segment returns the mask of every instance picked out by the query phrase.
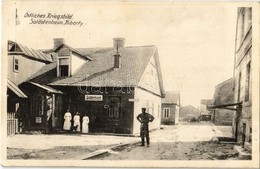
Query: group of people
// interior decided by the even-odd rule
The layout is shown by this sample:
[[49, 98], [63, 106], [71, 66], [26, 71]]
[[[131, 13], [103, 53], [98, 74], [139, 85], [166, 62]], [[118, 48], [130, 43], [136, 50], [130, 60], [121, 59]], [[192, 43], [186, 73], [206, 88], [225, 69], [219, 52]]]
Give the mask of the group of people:
[[[72, 116], [68, 109], [64, 116], [64, 121], [63, 130], [69, 131], [73, 130], [72, 131], [80, 132], [81, 131], [81, 127], [80, 116], [78, 112], [77, 111], [73, 118], [73, 127], [72, 124]], [[88, 133], [89, 131], [89, 118], [86, 113], [85, 115], [82, 119], [82, 133]]]
[[[144, 146], [145, 144], [145, 140], [146, 138], [147, 147], [151, 146], [150, 145], [149, 131], [149, 127], [148, 124], [154, 120], [154, 118], [151, 114], [147, 113], [146, 112], [146, 108], [142, 108], [142, 113], [140, 114], [136, 117], [139, 122], [141, 123], [140, 128], [141, 146]], [[80, 132], [81, 130], [80, 116], [78, 112], [77, 111], [73, 118], [73, 127], [71, 123], [72, 119], [72, 116], [68, 109], [64, 116], [64, 121], [63, 130], [67, 130], [68, 131], [72, 130], [75, 131]], [[86, 113], [85, 115], [82, 119], [82, 133], [88, 133], [89, 131], [89, 118]]]

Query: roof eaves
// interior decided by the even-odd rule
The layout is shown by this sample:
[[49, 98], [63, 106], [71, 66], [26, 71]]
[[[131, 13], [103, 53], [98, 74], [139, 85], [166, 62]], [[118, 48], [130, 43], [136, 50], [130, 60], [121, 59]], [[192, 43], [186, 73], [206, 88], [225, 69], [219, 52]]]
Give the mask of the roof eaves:
[[17, 85], [8, 78], [7, 79], [7, 87], [11, 90], [19, 97], [24, 98], [28, 98]]
[[155, 46], [155, 50], [154, 50], [152, 55], [150, 57], [148, 61], [146, 66], [145, 67], [142, 72], [142, 74], [138, 81], [137, 86], [140, 86], [141, 81], [144, 75], [144, 73], [148, 66], [150, 62], [150, 61], [154, 55], [156, 51], [156, 47]]
[[27, 82], [30, 83], [45, 90], [51, 93], [62, 94], [64, 93], [60, 91], [51, 87], [44, 85], [39, 84], [34, 82]]
[[53, 52], [57, 52], [61, 47], [65, 46], [71, 50], [72, 51], [83, 57], [84, 59], [93, 60], [92, 57], [88, 56], [90, 55], [85, 55], [79, 51], [74, 48], [73, 48], [70, 46], [64, 43], [62, 44], [55, 49], [54, 48]]

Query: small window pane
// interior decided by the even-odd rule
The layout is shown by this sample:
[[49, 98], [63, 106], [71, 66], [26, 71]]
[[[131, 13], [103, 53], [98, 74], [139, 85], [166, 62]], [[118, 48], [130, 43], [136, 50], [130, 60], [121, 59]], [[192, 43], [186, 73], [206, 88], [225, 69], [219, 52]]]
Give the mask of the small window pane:
[[14, 72], [15, 70], [17, 72], [19, 69], [19, 60], [18, 59], [14, 59], [14, 66], [13, 64], [14, 68]]

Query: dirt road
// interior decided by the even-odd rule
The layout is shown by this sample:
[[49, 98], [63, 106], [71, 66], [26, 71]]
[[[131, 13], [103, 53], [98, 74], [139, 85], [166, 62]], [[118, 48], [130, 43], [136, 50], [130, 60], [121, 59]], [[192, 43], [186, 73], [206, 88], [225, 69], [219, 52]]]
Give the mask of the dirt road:
[[[151, 133], [151, 147], [143, 147], [138, 144], [131, 145], [122, 147], [115, 149], [109, 153], [105, 154], [93, 158], [91, 159], [114, 160], [209, 160], [232, 159], [237, 159], [237, 153], [233, 149], [234, 144], [217, 144], [210, 141], [212, 137], [216, 136], [216, 132], [213, 128], [211, 123], [197, 123], [183, 124], [175, 126], [167, 126], [165, 129], [157, 131]], [[219, 130], [218, 133], [222, 133]]]

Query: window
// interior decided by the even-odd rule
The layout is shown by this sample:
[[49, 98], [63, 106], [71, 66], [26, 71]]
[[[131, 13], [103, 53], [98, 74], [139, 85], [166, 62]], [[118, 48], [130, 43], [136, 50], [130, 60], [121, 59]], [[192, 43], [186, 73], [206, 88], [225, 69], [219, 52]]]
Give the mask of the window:
[[250, 63], [252, 62], [249, 62], [246, 67], [246, 79], [245, 94], [245, 101], [249, 101], [249, 97], [250, 83], [250, 77], [251, 67]]
[[240, 92], [241, 88], [240, 90], [241, 86], [241, 72], [239, 72], [238, 85], [238, 90], [237, 101], [240, 102]]
[[58, 72], [59, 70], [58, 76], [70, 76], [69, 67], [70, 63], [69, 65], [69, 58], [59, 58], [59, 68]]
[[68, 65], [60, 65], [60, 76], [68, 76], [69, 75], [68, 70]]
[[38, 96], [38, 100], [37, 98], [38, 102], [38, 115], [44, 115], [44, 96]]
[[121, 108], [120, 106], [120, 102], [121, 102], [119, 97], [112, 97], [108, 100], [110, 100], [109, 110], [108, 114], [109, 118], [113, 118], [117, 119], [122, 118]]
[[164, 112], [163, 110], [164, 114], [163, 116], [167, 118], [170, 117], [170, 108], [164, 108]]
[[16, 58], [14, 58], [13, 68], [14, 72], [19, 72], [19, 60]]

